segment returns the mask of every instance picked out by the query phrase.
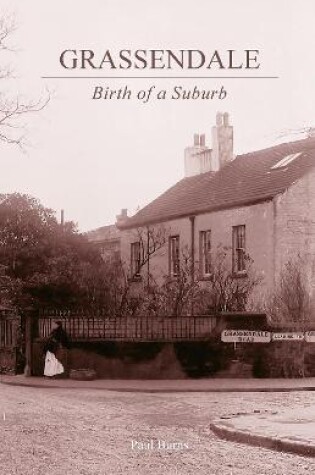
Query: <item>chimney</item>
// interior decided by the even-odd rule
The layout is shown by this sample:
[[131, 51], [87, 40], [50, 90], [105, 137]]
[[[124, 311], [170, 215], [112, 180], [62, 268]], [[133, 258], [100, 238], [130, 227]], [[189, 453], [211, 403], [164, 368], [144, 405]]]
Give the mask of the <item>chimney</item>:
[[194, 144], [195, 148], [197, 146], [199, 146], [199, 134], [194, 134]]
[[188, 177], [196, 175], [207, 172], [211, 170], [211, 150], [206, 146], [205, 141], [205, 134], [194, 134], [194, 145], [192, 146], [186, 147], [185, 152], [184, 158], [185, 164], [185, 177]]
[[121, 224], [127, 220], [128, 218], [128, 213], [127, 209], [123, 208], [125, 209], [121, 209], [121, 213], [118, 215], [116, 215], [116, 224]]
[[233, 127], [229, 123], [229, 115], [226, 111], [225, 113], [218, 112], [216, 116], [216, 126], [212, 127], [212, 139], [213, 161], [213, 169], [216, 171], [222, 168], [226, 164], [233, 160]]

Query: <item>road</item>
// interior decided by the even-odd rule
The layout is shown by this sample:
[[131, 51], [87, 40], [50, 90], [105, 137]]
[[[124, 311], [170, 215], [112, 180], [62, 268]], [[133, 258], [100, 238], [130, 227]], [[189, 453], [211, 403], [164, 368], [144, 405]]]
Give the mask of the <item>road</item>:
[[209, 422], [223, 414], [267, 409], [281, 411], [283, 407], [296, 407], [297, 411], [306, 405], [315, 405], [315, 394], [311, 392], [271, 393], [123, 393], [108, 391], [35, 388], [0, 385], [0, 475], [113, 475], [120, 474], [149, 475], [184, 475], [188, 474], [215, 475], [295, 475], [315, 473], [315, 460], [290, 454], [285, 454], [220, 440], [209, 429]]

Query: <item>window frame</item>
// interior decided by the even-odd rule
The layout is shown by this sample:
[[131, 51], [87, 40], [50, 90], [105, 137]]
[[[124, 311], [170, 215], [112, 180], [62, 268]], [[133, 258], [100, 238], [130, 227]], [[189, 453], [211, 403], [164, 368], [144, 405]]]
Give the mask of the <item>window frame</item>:
[[[139, 278], [141, 275], [140, 270], [141, 272], [141, 245], [140, 241], [135, 241], [131, 243], [130, 244], [130, 260], [131, 278]], [[137, 254], [133, 251], [137, 248]], [[135, 259], [135, 256], [137, 256], [137, 259]]]
[[[180, 270], [180, 238], [179, 234], [177, 234], [169, 237], [169, 275], [172, 277], [178, 277]], [[176, 256], [174, 260], [174, 243], [176, 243], [176, 244], [175, 252]]]
[[[211, 272], [212, 261], [212, 244], [211, 246], [212, 234], [211, 229], [208, 229], [199, 231], [200, 265], [200, 272], [201, 278], [210, 278], [212, 271]], [[208, 235], [209, 239], [206, 239]]]
[[[246, 224], [238, 225], [232, 227], [232, 271], [234, 275], [245, 275], [247, 272], [245, 257], [246, 255]], [[240, 266], [240, 262], [243, 262], [242, 266]], [[240, 255], [242, 256], [240, 260]]]

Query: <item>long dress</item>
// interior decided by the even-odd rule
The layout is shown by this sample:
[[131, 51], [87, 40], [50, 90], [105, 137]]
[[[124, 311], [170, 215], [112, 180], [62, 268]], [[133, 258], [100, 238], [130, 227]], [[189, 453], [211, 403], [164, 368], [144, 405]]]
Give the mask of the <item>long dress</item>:
[[60, 327], [58, 327], [52, 331], [46, 342], [44, 346], [45, 360], [44, 372], [44, 376], [48, 376], [50, 377], [64, 373], [65, 369], [62, 363], [57, 359], [56, 354], [59, 356], [60, 348], [69, 348], [69, 340], [65, 331]]
[[46, 354], [45, 359], [44, 376], [48, 376], [50, 377], [64, 373], [64, 368], [60, 361], [56, 358], [55, 354], [50, 352], [51, 351], [47, 351]]

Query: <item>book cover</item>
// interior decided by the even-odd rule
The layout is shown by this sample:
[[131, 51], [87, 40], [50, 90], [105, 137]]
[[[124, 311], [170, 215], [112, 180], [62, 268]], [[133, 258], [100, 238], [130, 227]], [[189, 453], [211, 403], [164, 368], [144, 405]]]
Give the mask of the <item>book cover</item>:
[[0, 143], [1, 151], [0, 204], [0, 429], [1, 437], [0, 474], [100, 475], [139, 474], [283, 475], [311, 473], [314, 468], [314, 380], [315, 196], [314, 40], [313, 25], [315, 10], [313, 1], [204, 0], [192, 1], [97, 0], [83, 1], [0, 0]]

